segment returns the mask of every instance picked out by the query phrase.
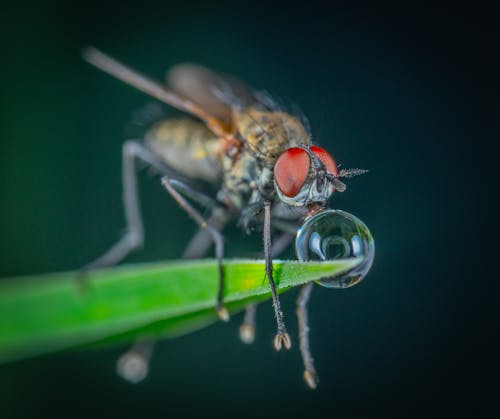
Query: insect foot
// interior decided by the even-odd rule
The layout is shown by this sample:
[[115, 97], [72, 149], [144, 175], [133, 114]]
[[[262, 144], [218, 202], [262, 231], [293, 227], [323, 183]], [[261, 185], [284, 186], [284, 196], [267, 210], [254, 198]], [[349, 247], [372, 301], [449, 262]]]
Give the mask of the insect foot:
[[78, 296], [81, 297], [85, 296], [87, 292], [89, 289], [89, 281], [86, 270], [82, 269], [76, 273], [75, 279], [75, 283], [77, 288]]
[[318, 376], [317, 375], [315, 371], [309, 370], [305, 370], [304, 373], [304, 379], [309, 387], [312, 389], [316, 389], [319, 382]]
[[289, 334], [285, 332], [280, 332], [276, 334], [274, 341], [274, 346], [277, 351], [281, 350], [282, 346], [283, 346], [287, 349], [291, 349], [291, 340]]
[[226, 308], [222, 306], [217, 308], [217, 313], [221, 321], [228, 322], [230, 319], [229, 313]]
[[255, 329], [252, 325], [248, 324], [242, 324], [240, 327], [240, 338], [243, 343], [247, 344], [251, 344], [254, 342], [255, 338]]
[[135, 350], [130, 350], [124, 354], [118, 359], [117, 364], [117, 374], [124, 379], [129, 382], [135, 384], [142, 381], [147, 377], [149, 370], [149, 361], [148, 357]]

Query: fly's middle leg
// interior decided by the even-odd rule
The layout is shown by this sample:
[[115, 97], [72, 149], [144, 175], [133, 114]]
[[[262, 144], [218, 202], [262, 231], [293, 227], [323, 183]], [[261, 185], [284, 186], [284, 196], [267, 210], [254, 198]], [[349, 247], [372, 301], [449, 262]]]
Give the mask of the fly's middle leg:
[[245, 311], [244, 318], [239, 330], [240, 338], [243, 343], [250, 344], [254, 342], [255, 338], [256, 318], [256, 314], [257, 304], [250, 304], [246, 306]]
[[[117, 264], [131, 252], [142, 245], [144, 238], [143, 225], [141, 216], [136, 172], [137, 172], [136, 162], [139, 161], [146, 164], [167, 177], [171, 186], [177, 194], [182, 193], [202, 206], [209, 208], [216, 214], [227, 216], [224, 211], [213, 199], [189, 186], [176, 176], [175, 172], [145, 146], [139, 142], [130, 140], [124, 144], [122, 153], [123, 163], [122, 171], [123, 185], [123, 197], [127, 230], [125, 236], [103, 255], [80, 270], [83, 274], [90, 270]], [[147, 338], [142, 337], [135, 341], [131, 349], [121, 356], [117, 363], [117, 372], [123, 378], [133, 383], [141, 381], [147, 376], [149, 368], [149, 362], [153, 352], [154, 340], [151, 336]]]
[[210, 235], [215, 245], [215, 252], [218, 264], [218, 276], [219, 280], [216, 304], [216, 310], [221, 320], [225, 321], [229, 321], [229, 314], [223, 303], [224, 279], [224, 273], [222, 261], [224, 253], [224, 239], [220, 232], [205, 220], [201, 214], [176, 190], [167, 176], [163, 176], [162, 179], [162, 184], [165, 188], [176, 201], [200, 227], [207, 231]]
[[307, 307], [313, 286], [313, 282], [310, 282], [302, 287], [302, 288], [297, 299], [297, 313], [299, 328], [299, 333], [300, 349], [304, 365], [304, 378], [309, 387], [313, 389], [317, 387], [319, 380], [314, 365], [314, 361], [311, 354], [309, 342], [309, 327]]
[[137, 339], [128, 351], [121, 355], [117, 362], [116, 367], [118, 375], [124, 379], [134, 384], [139, 382], [145, 379], [149, 372], [149, 362], [153, 352], [154, 346], [154, 340], [145, 340]]

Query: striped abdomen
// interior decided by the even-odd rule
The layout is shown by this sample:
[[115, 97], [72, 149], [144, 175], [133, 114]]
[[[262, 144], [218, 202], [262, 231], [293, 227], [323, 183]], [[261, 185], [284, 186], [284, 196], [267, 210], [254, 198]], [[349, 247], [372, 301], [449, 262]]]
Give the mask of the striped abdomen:
[[215, 182], [222, 178], [222, 168], [220, 160], [220, 141], [204, 124], [187, 118], [180, 119], [166, 119], [158, 122], [146, 134], [145, 140], [148, 147], [166, 162], [172, 168], [184, 176], [211, 182]]

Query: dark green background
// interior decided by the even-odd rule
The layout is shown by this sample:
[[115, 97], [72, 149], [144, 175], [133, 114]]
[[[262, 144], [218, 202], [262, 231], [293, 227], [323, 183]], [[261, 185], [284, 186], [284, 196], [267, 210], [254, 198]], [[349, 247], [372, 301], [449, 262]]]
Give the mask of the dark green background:
[[[269, 303], [260, 309], [257, 343], [248, 347], [239, 342], [237, 332], [241, 316], [177, 340], [160, 343], [148, 381], [133, 387], [114, 376], [114, 362], [122, 349], [50, 356], [0, 367], [0, 417], [51, 415], [64, 417], [115, 416], [222, 416], [287, 415], [347, 417], [395, 414], [400, 417], [445, 415], [453, 410], [473, 418], [485, 412], [489, 394], [491, 329], [486, 322], [493, 314], [493, 271], [486, 265], [495, 245], [493, 198], [499, 188], [487, 186], [495, 168], [488, 163], [494, 152], [493, 132], [487, 124], [499, 116], [493, 105], [493, 38], [495, 31], [488, 10], [457, 10], [456, 6], [428, 9], [339, 7], [331, 9], [314, 4], [204, 3], [178, 2], [115, 4], [33, 1], [3, 11], [1, 19], [0, 232], [0, 277], [78, 268], [107, 248], [123, 231], [120, 185], [120, 150], [131, 115], [149, 101], [146, 97], [90, 67], [79, 58], [81, 47], [92, 44], [159, 79], [171, 64], [191, 60], [233, 74], [288, 101], [293, 99], [309, 118], [315, 140], [329, 150], [344, 167], [370, 168], [370, 174], [349, 181], [348, 192], [335, 197], [331, 206], [357, 214], [370, 227], [378, 245], [373, 269], [361, 285], [341, 292], [315, 287], [311, 305], [311, 342], [322, 382], [317, 392], [309, 391], [303, 382], [297, 343], [293, 291], [282, 298], [295, 348], [288, 353], [276, 353], [270, 345], [275, 325]], [[140, 177], [148, 237], [144, 251], [130, 258], [129, 262], [179, 257], [195, 227], [147, 173]], [[255, 256], [260, 250], [260, 237], [247, 238], [233, 228], [228, 236], [228, 256]]]

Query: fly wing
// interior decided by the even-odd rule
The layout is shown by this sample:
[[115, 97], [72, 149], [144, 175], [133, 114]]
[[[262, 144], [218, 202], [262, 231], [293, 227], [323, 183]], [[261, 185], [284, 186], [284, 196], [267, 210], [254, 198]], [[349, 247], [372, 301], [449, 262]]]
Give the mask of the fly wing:
[[88, 47], [83, 50], [83, 58], [91, 64], [112, 76], [163, 102], [181, 110], [196, 116], [205, 122], [210, 130], [218, 136], [222, 137], [231, 133], [231, 126], [217, 116], [208, 109], [206, 109], [202, 101], [199, 103], [175, 91], [168, 89], [157, 82], [93, 47]]
[[230, 76], [218, 74], [211, 70], [195, 64], [185, 63], [176, 65], [169, 70], [167, 74], [167, 83], [172, 90], [195, 103], [200, 107], [204, 109], [214, 117], [220, 120], [229, 126], [233, 126], [233, 111], [253, 105], [259, 102], [254, 91], [244, 83]]
[[236, 131], [233, 115], [235, 110], [240, 110], [251, 106], [256, 109], [279, 110], [275, 104], [269, 96], [260, 92], [255, 92], [242, 82], [229, 76], [222, 76], [204, 67], [192, 64], [181, 64], [174, 67], [169, 71], [167, 77], [170, 88], [162, 85], [157, 82], [93, 47], [88, 47], [83, 50], [83, 58], [91, 64], [112, 76], [136, 88], [162, 102], [170, 105], [178, 109], [196, 116], [206, 123], [207, 127], [220, 138], [232, 134]]

